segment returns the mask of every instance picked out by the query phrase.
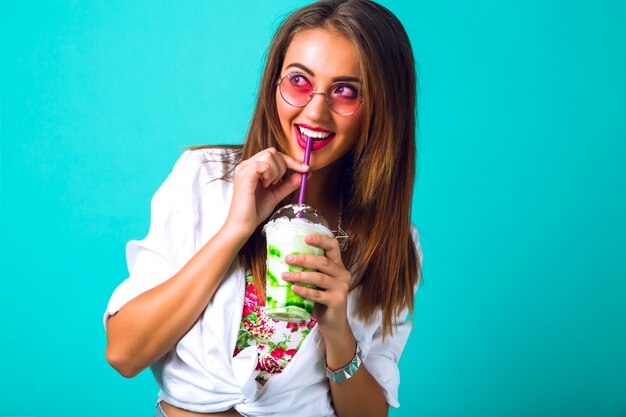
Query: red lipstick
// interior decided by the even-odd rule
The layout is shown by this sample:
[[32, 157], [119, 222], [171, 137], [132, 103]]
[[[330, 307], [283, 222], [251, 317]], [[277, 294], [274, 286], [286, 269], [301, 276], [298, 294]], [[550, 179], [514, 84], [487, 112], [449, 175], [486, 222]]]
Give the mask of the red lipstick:
[[318, 140], [314, 138], [312, 146], [312, 151], [316, 151], [321, 149], [327, 145], [336, 135], [329, 130], [321, 128], [312, 127], [307, 125], [302, 124], [296, 125], [298, 124], [294, 125], [294, 129], [298, 145], [304, 150], [306, 147], [306, 139], [302, 135], [298, 126], [314, 131], [327, 132], [331, 132], [331, 134], [326, 138]]

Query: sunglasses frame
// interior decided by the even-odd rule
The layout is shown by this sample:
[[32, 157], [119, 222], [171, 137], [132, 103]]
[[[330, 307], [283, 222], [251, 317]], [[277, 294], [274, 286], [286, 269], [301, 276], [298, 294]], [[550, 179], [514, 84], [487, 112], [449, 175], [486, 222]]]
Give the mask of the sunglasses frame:
[[[276, 82], [281, 98], [288, 104], [293, 107], [302, 108], [309, 104], [315, 95], [323, 95], [326, 102], [330, 110], [339, 115], [344, 116], [348, 116], [354, 114], [365, 101], [365, 99], [361, 96], [360, 100], [358, 100], [357, 104], [354, 110], [348, 113], [341, 113], [334, 109], [331, 105], [331, 100], [329, 97], [328, 93], [335, 85], [340, 84], [350, 84], [343, 81], [339, 81], [334, 83], [330, 85], [326, 92], [318, 92], [311, 90], [311, 92], [307, 102], [301, 105], [295, 105], [289, 102], [282, 93], [281, 84], [284, 79], [292, 75], [296, 75], [304, 77], [310, 84], [310, 80], [303, 74], [292, 72], [287, 74], [281, 78]], [[359, 88], [359, 97], [362, 90]]]

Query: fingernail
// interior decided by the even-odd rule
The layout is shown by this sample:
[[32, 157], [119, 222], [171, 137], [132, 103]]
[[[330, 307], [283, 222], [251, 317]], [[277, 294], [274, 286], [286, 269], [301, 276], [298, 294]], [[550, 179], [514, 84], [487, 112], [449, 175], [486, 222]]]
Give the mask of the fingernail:
[[302, 163], [301, 162], [301, 167], [304, 169], [308, 169], [309, 167], [309, 165]]
[[283, 271], [282, 276], [284, 279], [288, 279], [292, 278], [293, 274], [290, 272], [284, 272]]
[[293, 255], [288, 255], [285, 257], [285, 261], [287, 262], [291, 262], [295, 261], [296, 257]]

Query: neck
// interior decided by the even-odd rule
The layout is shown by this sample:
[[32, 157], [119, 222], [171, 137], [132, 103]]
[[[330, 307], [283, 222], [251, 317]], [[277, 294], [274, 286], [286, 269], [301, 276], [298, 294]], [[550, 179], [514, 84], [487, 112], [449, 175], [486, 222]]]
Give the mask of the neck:
[[305, 203], [319, 210], [329, 223], [331, 229], [335, 229], [337, 225], [337, 221], [339, 210], [339, 184], [338, 177], [340, 169], [338, 165], [334, 164], [321, 170], [314, 171], [309, 179], [308, 178], [305, 199]]

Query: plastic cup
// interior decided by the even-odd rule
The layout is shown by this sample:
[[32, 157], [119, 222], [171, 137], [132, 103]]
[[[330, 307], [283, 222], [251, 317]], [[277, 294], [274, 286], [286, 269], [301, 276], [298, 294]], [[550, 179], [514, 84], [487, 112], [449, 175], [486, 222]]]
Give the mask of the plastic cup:
[[282, 279], [281, 274], [285, 272], [314, 271], [309, 269], [285, 263], [284, 258], [290, 254], [310, 254], [324, 256], [324, 250], [304, 243], [304, 236], [311, 234], [320, 234], [332, 237], [333, 235], [326, 221], [317, 210], [310, 206], [302, 204], [292, 204], [283, 207], [275, 212], [263, 229], [267, 244], [266, 281], [266, 304], [265, 313], [268, 317], [282, 321], [297, 322], [309, 321], [313, 310], [314, 302], [304, 298], [292, 291], [291, 287], [292, 283]]

